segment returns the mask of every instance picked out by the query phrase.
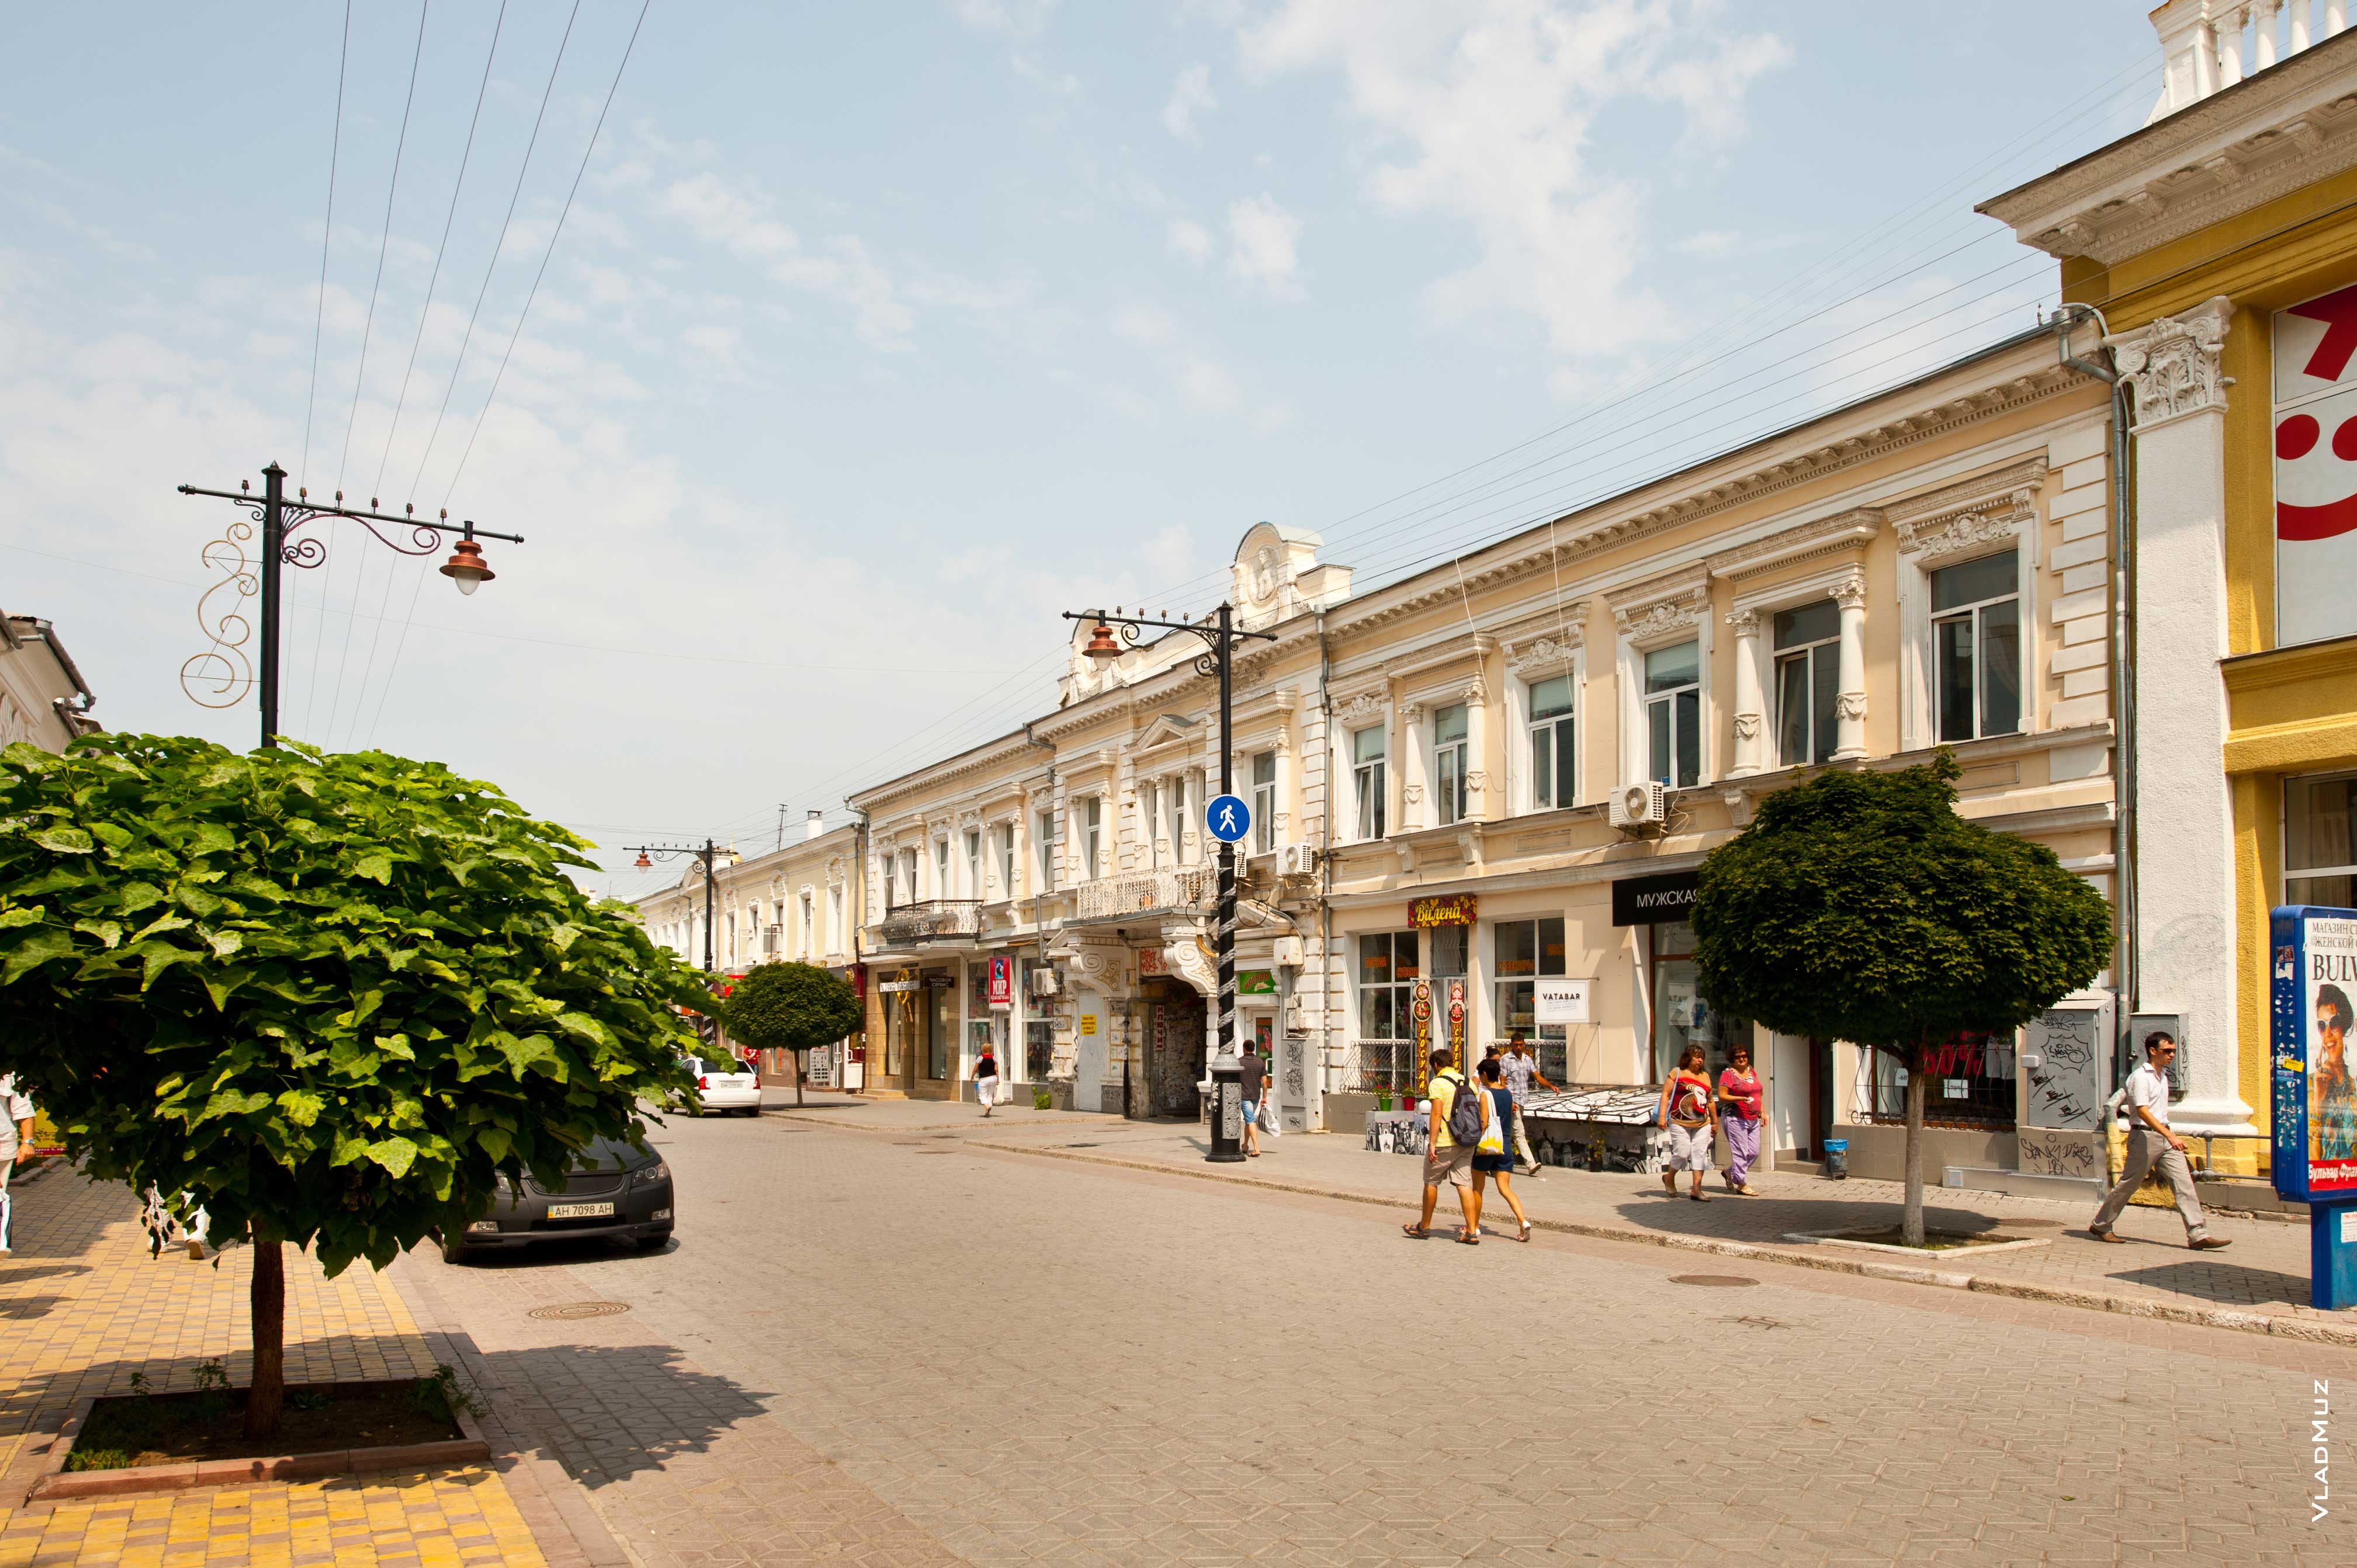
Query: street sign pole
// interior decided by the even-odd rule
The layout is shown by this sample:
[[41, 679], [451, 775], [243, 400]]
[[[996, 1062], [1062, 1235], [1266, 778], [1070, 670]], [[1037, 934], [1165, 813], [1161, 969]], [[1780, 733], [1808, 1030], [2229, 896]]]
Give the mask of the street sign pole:
[[[1218, 1056], [1211, 1068], [1213, 1100], [1208, 1163], [1237, 1163], [1244, 1160], [1242, 1122], [1242, 1070], [1236, 1046], [1236, 994], [1233, 950], [1236, 918], [1235, 847], [1232, 839], [1222, 835], [1219, 853], [1215, 944], [1218, 986]], [[1232, 794], [1232, 706], [1233, 650], [1230, 606], [1223, 601], [1218, 608], [1218, 651], [1220, 795], [1224, 798]]]

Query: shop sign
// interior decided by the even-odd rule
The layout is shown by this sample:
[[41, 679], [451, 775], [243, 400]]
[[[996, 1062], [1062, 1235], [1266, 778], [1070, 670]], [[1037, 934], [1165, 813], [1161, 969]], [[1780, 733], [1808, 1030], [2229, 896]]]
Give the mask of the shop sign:
[[1236, 972], [1236, 991], [1243, 995], [1273, 995], [1275, 992], [1274, 971], [1268, 970], [1243, 970]]
[[2273, 436], [2275, 521], [2276, 646], [2285, 647], [2357, 633], [2357, 609], [2346, 589], [2357, 569], [2357, 492], [2341, 435], [2357, 411], [2357, 287], [2345, 287], [2275, 314], [2272, 338], [2274, 358]]
[[2357, 1197], [2357, 1082], [2349, 1056], [2352, 998], [2357, 998], [2357, 910], [2287, 905], [2273, 911], [2271, 921], [2273, 1184], [2281, 1196], [2307, 1202], [2341, 1202]]
[[1619, 927], [1677, 922], [1687, 919], [1698, 891], [1698, 871], [1689, 869], [1655, 875], [1615, 880], [1611, 886], [1613, 925]]
[[1534, 984], [1534, 1022], [1542, 1026], [1584, 1024], [1590, 1023], [1588, 978], [1547, 977], [1536, 980]]
[[918, 992], [923, 989], [923, 982], [912, 979], [899, 979], [879, 983], [877, 988], [881, 993], [902, 993]]
[[1461, 977], [1451, 977], [1446, 981], [1448, 1004], [1448, 1042], [1456, 1066], [1461, 1073], [1468, 1069], [1467, 1044], [1468, 1014], [1466, 980]]
[[987, 1004], [992, 1008], [1011, 1008], [1013, 1004], [1014, 975], [1014, 961], [1011, 956], [998, 955], [989, 959], [987, 992]]
[[1137, 972], [1141, 978], [1167, 975], [1168, 968], [1164, 951], [1160, 947], [1150, 947], [1139, 950], [1137, 956]]
[[1462, 894], [1437, 896], [1415, 899], [1411, 904], [1411, 926], [1417, 929], [1454, 925], [1472, 925], [1476, 919], [1477, 895]]
[[1092, 1014], [1081, 1014], [1078, 1018], [1078, 1033], [1084, 1036], [1094, 1036], [1098, 1032], [1098, 1017]]
[[931, 971], [924, 973], [924, 983], [928, 988], [935, 990], [950, 990], [954, 988], [955, 983], [954, 977], [947, 971]]
[[1416, 1056], [1413, 1069], [1416, 1082], [1422, 1082], [1432, 1047], [1433, 1035], [1432, 1023], [1433, 1004], [1431, 983], [1428, 980], [1419, 979], [1414, 983], [1411, 1006]]

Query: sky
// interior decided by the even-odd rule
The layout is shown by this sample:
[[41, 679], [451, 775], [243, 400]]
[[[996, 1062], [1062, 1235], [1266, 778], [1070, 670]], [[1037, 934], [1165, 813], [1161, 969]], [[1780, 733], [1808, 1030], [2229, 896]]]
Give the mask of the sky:
[[326, 562], [289, 573], [282, 729], [308, 744], [438, 758], [600, 844], [599, 889], [630, 897], [677, 875], [630, 872], [628, 845], [716, 836], [752, 854], [847, 793], [1052, 711], [1069, 610], [1112, 603], [1197, 613], [1216, 603], [1236, 540], [1259, 519], [1318, 532], [1363, 587], [1389, 580], [2029, 327], [2055, 297], [2054, 269], [1971, 205], [2138, 127], [2159, 87], [2158, 46], [2136, 0], [1992, 0], [1950, 7], [1845, 0], [904, 0], [864, 6], [638, 0], [357, 0], [274, 5], [11, 7], [0, 73], [0, 607], [53, 620], [109, 726], [254, 744], [254, 705], [204, 707], [206, 551], [241, 514], [175, 486], [233, 489], [275, 460], [312, 492], [526, 536], [485, 547], [497, 578], [473, 596], [344, 524], [314, 523]]

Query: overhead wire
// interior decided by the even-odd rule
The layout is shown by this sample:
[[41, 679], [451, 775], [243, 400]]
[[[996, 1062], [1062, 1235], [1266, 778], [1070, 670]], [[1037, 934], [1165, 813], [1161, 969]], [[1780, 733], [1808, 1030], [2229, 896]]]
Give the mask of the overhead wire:
[[312, 437], [318, 362], [323, 335], [325, 290], [332, 233], [333, 199], [340, 145], [341, 109], [348, 65], [351, 0], [346, 0], [339, 60], [335, 114], [331, 131], [331, 156], [323, 232], [320, 279], [315, 313], [315, 338], [307, 404], [306, 432], [301, 464], [297, 471], [297, 485], [307, 482], [308, 451]]

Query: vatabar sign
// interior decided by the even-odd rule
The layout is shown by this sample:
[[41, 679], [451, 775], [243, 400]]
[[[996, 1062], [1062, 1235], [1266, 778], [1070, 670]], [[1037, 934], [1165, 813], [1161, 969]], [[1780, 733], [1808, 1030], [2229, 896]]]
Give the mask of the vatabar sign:
[[1544, 977], [1534, 981], [1534, 1020], [1539, 1026], [1585, 1024], [1590, 1022], [1589, 1004], [1589, 978]]
[[2274, 316], [2274, 466], [2277, 647], [2357, 634], [2357, 285], [2279, 311]]
[[2348, 1051], [2357, 985], [2357, 910], [2287, 905], [2271, 915], [2271, 1062], [2274, 1187], [2285, 1197], [2314, 1203], [2357, 1199], [2357, 1086]]

